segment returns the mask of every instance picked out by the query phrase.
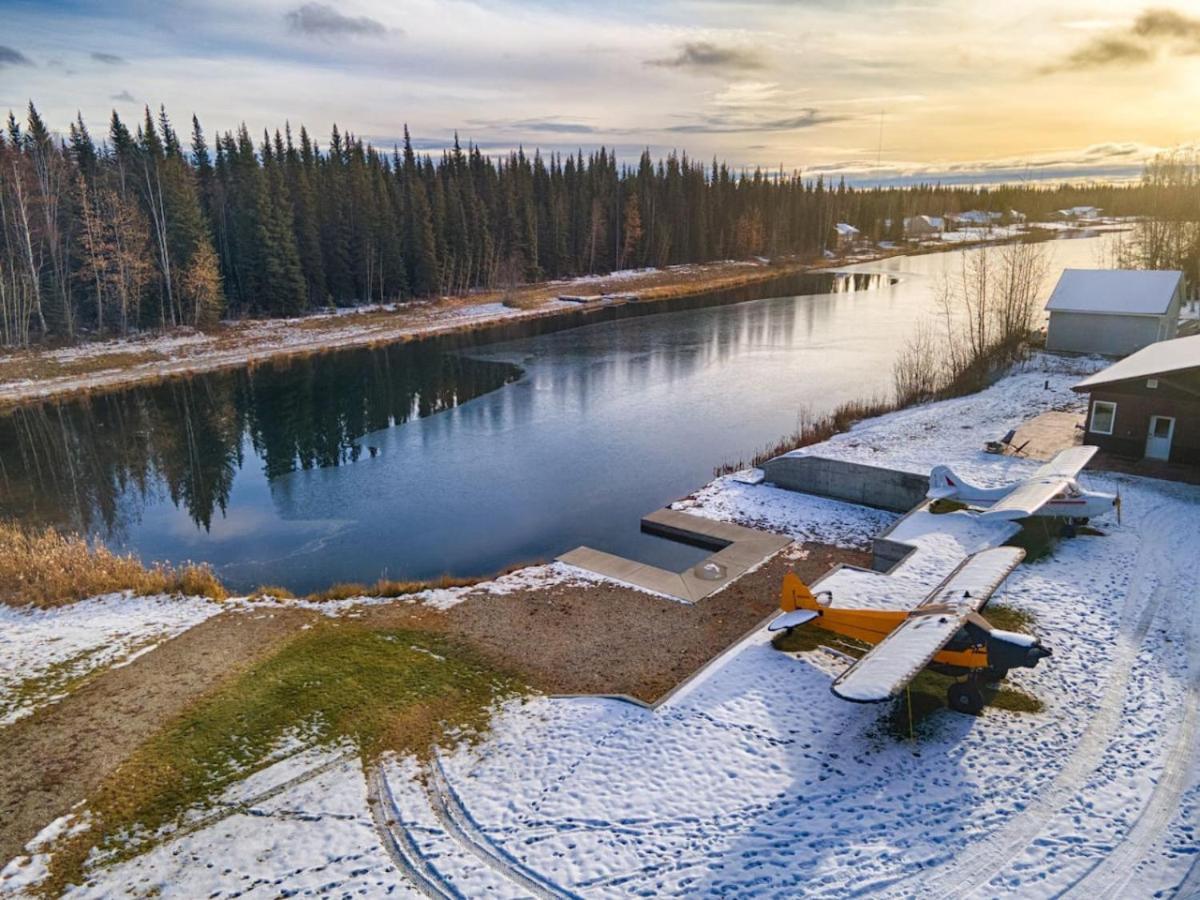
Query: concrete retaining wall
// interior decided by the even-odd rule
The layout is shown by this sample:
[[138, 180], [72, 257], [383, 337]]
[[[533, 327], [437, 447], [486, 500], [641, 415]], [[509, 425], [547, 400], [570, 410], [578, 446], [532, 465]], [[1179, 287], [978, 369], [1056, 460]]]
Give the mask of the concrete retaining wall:
[[785, 489], [818, 495], [897, 512], [907, 512], [924, 501], [929, 479], [924, 475], [817, 456], [798, 455], [777, 457], [764, 464], [765, 481]]

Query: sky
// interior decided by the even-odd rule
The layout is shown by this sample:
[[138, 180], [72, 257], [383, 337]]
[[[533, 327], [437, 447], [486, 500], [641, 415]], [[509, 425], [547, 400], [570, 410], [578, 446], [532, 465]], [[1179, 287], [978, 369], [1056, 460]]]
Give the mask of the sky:
[[253, 131], [304, 123], [323, 145], [333, 124], [389, 149], [408, 125], [417, 146], [435, 153], [457, 134], [494, 154], [522, 147], [565, 152], [605, 145], [630, 162], [646, 147], [657, 157], [673, 149], [732, 165], [847, 176], [854, 183], [908, 183], [921, 180], [968, 183], [1088, 178], [1120, 180], [1136, 177], [1145, 159], [1167, 148], [1200, 145], [1200, 0], [1143, 5], [1125, 0], [991, 0], [597, 0], [189, 0], [174, 3], [137, 0], [94, 2], [0, 0], [0, 109], [21, 112], [31, 98], [51, 126], [63, 130], [77, 112], [101, 135], [113, 108], [129, 119], [163, 103], [182, 132], [195, 112], [210, 135], [246, 123]]

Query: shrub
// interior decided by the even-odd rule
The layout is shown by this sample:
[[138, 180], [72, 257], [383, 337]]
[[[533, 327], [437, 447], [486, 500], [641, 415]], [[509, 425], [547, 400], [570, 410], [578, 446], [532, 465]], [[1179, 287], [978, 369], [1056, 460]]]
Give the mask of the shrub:
[[131, 554], [120, 555], [77, 534], [63, 534], [52, 528], [32, 528], [13, 522], [0, 522], [0, 602], [12, 605], [33, 605], [44, 608], [59, 606], [97, 595], [128, 590], [138, 595], [175, 594], [225, 599], [228, 594], [209, 566], [189, 563], [179, 566], [157, 563], [147, 566]]

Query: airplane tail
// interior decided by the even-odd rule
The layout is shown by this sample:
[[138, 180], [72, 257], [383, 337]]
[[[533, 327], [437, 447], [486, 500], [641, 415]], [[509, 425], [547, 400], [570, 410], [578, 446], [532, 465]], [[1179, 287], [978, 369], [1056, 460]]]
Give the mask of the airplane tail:
[[820, 604], [806, 584], [794, 573], [790, 572], [785, 575], [781, 592], [780, 606], [783, 614], [775, 618], [768, 626], [769, 631], [790, 630], [811, 621], [820, 615]]
[[781, 593], [780, 609], [785, 612], [792, 612], [799, 609], [818, 610], [819, 606], [818, 602], [807, 585], [797, 576], [789, 571], [784, 578]]
[[927, 499], [947, 499], [951, 498], [966, 499], [982, 490], [978, 487], [957, 475], [947, 466], [937, 466], [931, 470], [929, 481], [929, 489], [926, 495]]

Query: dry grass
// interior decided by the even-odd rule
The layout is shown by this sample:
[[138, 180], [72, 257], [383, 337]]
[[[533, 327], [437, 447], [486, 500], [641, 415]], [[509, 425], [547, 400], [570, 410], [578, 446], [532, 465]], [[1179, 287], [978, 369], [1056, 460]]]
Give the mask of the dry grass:
[[[354, 582], [343, 582], [335, 584], [325, 590], [308, 595], [307, 599], [315, 602], [334, 601], [362, 597], [392, 598], [406, 596], [426, 590], [439, 588], [468, 587], [478, 583], [480, 579], [474, 578], [463, 578], [444, 575], [435, 581], [400, 581], [382, 578], [372, 585]], [[273, 588], [260, 588], [260, 591], [273, 591], [279, 589]], [[270, 596], [282, 596], [277, 593]]]
[[251, 599], [258, 600], [274, 599], [275, 600], [288, 600], [295, 599], [295, 595], [288, 588], [277, 585], [261, 585], [248, 595]]
[[147, 567], [131, 555], [119, 555], [76, 534], [62, 534], [51, 528], [37, 529], [0, 521], [0, 602], [16, 606], [32, 604], [42, 608], [60, 606], [101, 594], [129, 590], [138, 595], [179, 594], [225, 600], [227, 592], [208, 566], [189, 564], [178, 567], [160, 564]]
[[751, 466], [756, 467], [775, 457], [799, 448], [822, 442], [839, 433], [846, 431], [859, 421], [892, 412], [900, 407], [894, 400], [877, 399], [850, 401], [842, 404], [829, 414], [814, 417], [805, 410], [800, 413], [795, 430], [772, 444], [764, 447], [753, 454], [748, 462], [744, 460], [723, 463], [714, 469], [714, 476], [726, 475]]

